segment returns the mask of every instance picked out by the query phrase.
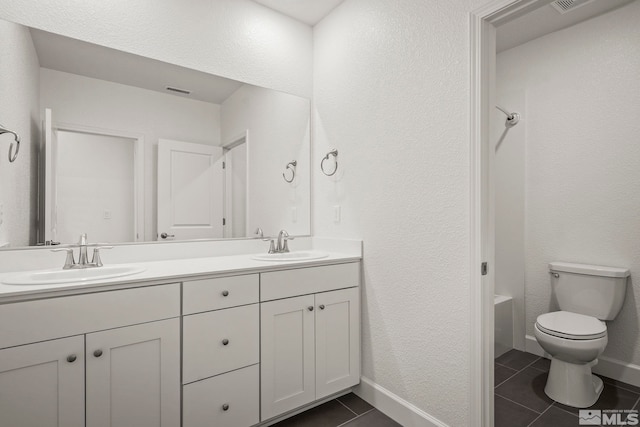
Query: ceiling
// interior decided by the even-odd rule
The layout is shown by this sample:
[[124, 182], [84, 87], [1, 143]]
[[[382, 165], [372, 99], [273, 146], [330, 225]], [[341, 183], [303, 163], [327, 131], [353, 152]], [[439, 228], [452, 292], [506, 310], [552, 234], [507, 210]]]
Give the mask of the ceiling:
[[[113, 82], [216, 104], [220, 104], [238, 89], [243, 83], [194, 70], [89, 43], [31, 28], [32, 38], [41, 67]], [[191, 95], [183, 95], [167, 91], [167, 86], [190, 90]]]
[[319, 22], [344, 0], [252, 0], [256, 2], [302, 22], [308, 25], [313, 26]]
[[569, 27], [578, 23], [602, 14], [636, 0], [595, 0], [561, 14], [547, 2], [541, 7], [497, 27], [497, 53], [506, 50], [547, 34]]

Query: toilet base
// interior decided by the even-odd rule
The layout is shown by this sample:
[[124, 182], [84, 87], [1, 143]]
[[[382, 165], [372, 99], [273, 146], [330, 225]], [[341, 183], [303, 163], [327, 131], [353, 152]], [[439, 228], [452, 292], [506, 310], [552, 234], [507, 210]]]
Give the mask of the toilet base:
[[591, 368], [597, 361], [586, 364], [579, 364], [569, 363], [552, 357], [551, 365], [545, 389], [545, 393], [552, 399], [557, 402], [570, 406], [578, 408], [586, 408], [591, 406], [596, 403], [604, 387], [603, 382], [600, 378], [592, 374]]

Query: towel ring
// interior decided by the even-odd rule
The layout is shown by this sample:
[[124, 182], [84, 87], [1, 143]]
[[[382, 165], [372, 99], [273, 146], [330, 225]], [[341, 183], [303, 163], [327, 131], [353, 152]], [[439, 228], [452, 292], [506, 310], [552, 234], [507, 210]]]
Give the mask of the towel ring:
[[[337, 149], [333, 149], [325, 155], [321, 162], [321, 169], [323, 173], [327, 176], [332, 176], [337, 172], [338, 168], [338, 163], [337, 159], [338, 155], [338, 151]], [[334, 170], [330, 173], [327, 173], [324, 166], [324, 162], [329, 159], [330, 156], [334, 156], [335, 166]]]
[[8, 158], [10, 162], [14, 162], [17, 158], [20, 146], [20, 139], [19, 135], [15, 132], [8, 129], [1, 125], [0, 126], [0, 135], [5, 133], [9, 133], [13, 135], [15, 140], [15, 153], [14, 150], [14, 143], [12, 142], [9, 148]]
[[284, 179], [287, 183], [291, 183], [295, 180], [297, 162], [298, 161], [294, 160], [290, 162], [286, 165], [285, 173], [287, 169], [292, 171], [291, 179], [290, 180], [288, 180], [284, 172], [282, 175]]

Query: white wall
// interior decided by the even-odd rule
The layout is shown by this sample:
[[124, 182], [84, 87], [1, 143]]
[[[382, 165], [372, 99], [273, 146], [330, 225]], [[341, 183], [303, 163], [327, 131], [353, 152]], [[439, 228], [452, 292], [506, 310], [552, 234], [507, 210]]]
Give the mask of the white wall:
[[38, 109], [39, 65], [31, 37], [27, 29], [8, 22], [0, 21], [0, 123], [20, 135], [21, 143], [18, 157], [14, 163], [9, 163], [7, 155], [10, 145], [14, 140], [11, 134], [0, 135], [0, 245], [8, 242], [13, 248], [34, 244], [36, 239], [35, 226], [37, 207], [36, 195], [37, 183], [36, 170], [39, 140], [39, 113]]
[[57, 234], [54, 240], [69, 244], [77, 243], [80, 232], [87, 233], [91, 242], [130, 242], [135, 240], [134, 225], [135, 218], [134, 185], [134, 140], [123, 138], [72, 132], [57, 132], [56, 194], [57, 216]]
[[220, 146], [220, 106], [218, 105], [105, 81], [41, 68], [40, 105], [44, 108], [52, 108], [54, 123], [74, 124], [109, 130], [125, 131], [144, 136], [145, 142], [145, 204], [145, 227], [143, 240], [155, 240], [157, 224], [157, 144], [159, 138], [170, 139]]
[[[516, 126], [508, 129], [505, 126], [506, 115], [496, 109], [492, 113], [491, 140], [495, 146], [495, 285], [495, 294], [513, 297], [513, 347], [522, 351], [525, 350], [525, 188], [525, 140], [528, 123], [527, 118], [523, 117]], [[496, 88], [496, 104], [512, 112], [517, 112], [522, 115], [525, 108], [524, 88], [505, 84], [498, 77]]]
[[623, 308], [617, 319], [608, 323], [609, 343], [603, 355], [627, 363], [640, 364], [640, 333], [638, 315], [640, 311], [640, 232], [638, 213], [640, 209], [640, 116], [640, 26], [640, 2], [636, 1], [609, 13], [502, 53], [498, 57], [498, 82], [504, 93], [510, 92], [513, 109], [520, 108], [526, 127], [524, 159], [526, 163], [525, 188], [526, 331], [531, 336], [536, 316], [557, 308], [552, 300], [547, 264], [552, 260], [629, 267], [632, 275]]
[[310, 27], [249, 0], [162, 0], [139, 0], [133, 1], [71, 0], [64, 2], [45, 2], [38, 0], [3, 0], [0, 4], [0, 18], [40, 29], [131, 53], [262, 86], [286, 91], [310, 98], [312, 89], [312, 32]]
[[[470, 356], [469, 225], [469, 59], [468, 32], [469, 12], [482, 3], [469, 1], [439, 2], [416, 0], [347, 0], [314, 28], [314, 182], [314, 235], [356, 237], [364, 239], [363, 334], [363, 375], [450, 426], [469, 425]], [[318, 169], [318, 162], [332, 148], [338, 148], [340, 167], [335, 179], [324, 176]], [[333, 222], [334, 205], [341, 205], [342, 221]]]
[[[247, 226], [250, 234], [258, 227], [262, 228], [266, 236], [277, 236], [280, 229], [286, 229], [291, 235], [308, 235], [310, 231], [310, 104], [308, 99], [284, 93], [249, 85], [244, 85], [222, 103], [221, 113], [223, 145], [235, 140], [247, 130], [249, 131], [247, 150], [249, 175], [248, 180], [248, 213]], [[285, 182], [282, 175], [288, 162], [297, 160], [296, 179], [290, 184]], [[295, 220], [291, 209], [296, 209]]]

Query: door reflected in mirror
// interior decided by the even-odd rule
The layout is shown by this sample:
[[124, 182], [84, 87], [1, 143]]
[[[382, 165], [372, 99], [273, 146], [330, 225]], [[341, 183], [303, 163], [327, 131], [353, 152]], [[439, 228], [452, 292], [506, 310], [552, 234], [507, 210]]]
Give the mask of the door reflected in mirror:
[[[201, 239], [248, 238], [258, 226], [268, 235], [275, 235], [282, 228], [294, 235], [310, 235], [310, 103], [308, 99], [243, 83], [3, 21], [0, 25], [0, 48], [32, 65], [31, 78], [23, 72], [2, 73], [0, 84], [30, 84], [38, 99], [29, 108], [39, 112], [39, 122], [27, 143], [38, 158], [37, 181], [24, 196], [26, 204], [38, 207], [25, 232], [6, 237], [11, 248], [24, 246], [74, 243], [80, 233], [87, 233], [91, 241], [115, 243]], [[297, 162], [295, 179], [290, 184], [281, 177], [285, 167], [293, 159]], [[22, 38], [22, 50], [17, 50], [21, 43], [10, 43], [13, 36]], [[12, 183], [1, 182], [0, 192]], [[9, 106], [0, 104], [0, 113]]]

